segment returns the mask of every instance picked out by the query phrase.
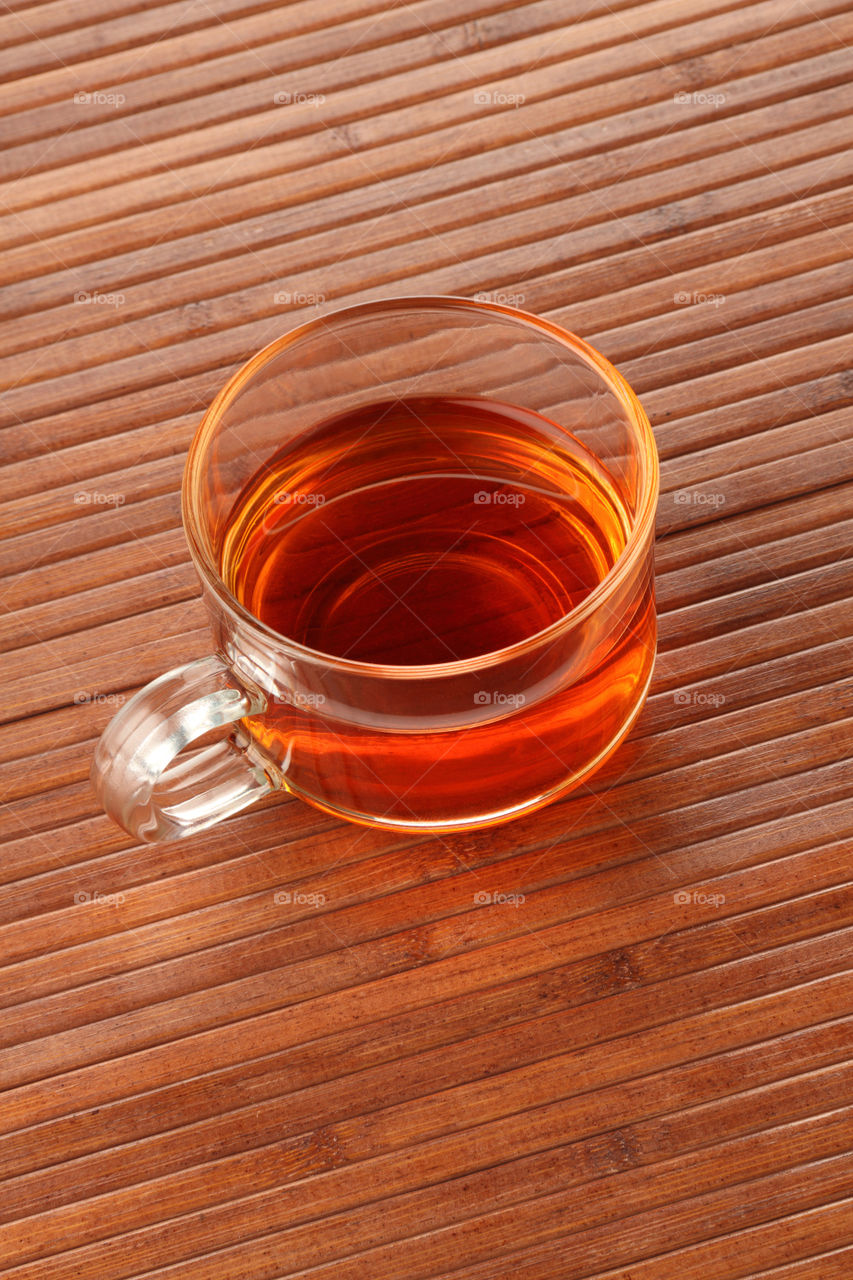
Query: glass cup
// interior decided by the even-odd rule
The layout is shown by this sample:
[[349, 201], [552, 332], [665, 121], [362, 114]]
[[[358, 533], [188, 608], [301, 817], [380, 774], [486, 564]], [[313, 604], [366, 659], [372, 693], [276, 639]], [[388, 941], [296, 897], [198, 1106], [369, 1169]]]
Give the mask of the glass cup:
[[[213, 653], [157, 678], [133, 697], [110, 722], [97, 746], [91, 775], [104, 810], [135, 837], [152, 841], [182, 837], [209, 827], [277, 788], [286, 790], [328, 812], [363, 824], [422, 832], [472, 829], [507, 820], [545, 804], [587, 778], [623, 740], [643, 705], [652, 674], [656, 639], [653, 581], [653, 536], [658, 487], [658, 457], [648, 419], [630, 388], [605, 358], [558, 325], [504, 305], [451, 297], [400, 297], [345, 308], [310, 320], [263, 349], [232, 377], [208, 410], [189, 449], [182, 490], [184, 529], [210, 618]], [[356, 500], [397, 482], [432, 485], [443, 475], [471, 488], [463, 524], [479, 530], [477, 504], [489, 503], [492, 522], [503, 494], [498, 554], [468, 563], [502, 571], [491, 622], [501, 623], [501, 590], [524, 590], [538, 603], [555, 582], [553, 554], [547, 573], [530, 549], [581, 512], [607, 514], [612, 561], [572, 608], [492, 650], [486, 624], [482, 652], [423, 663], [376, 661], [323, 651], [268, 625], [240, 599], [236, 522], [250, 492], [285, 494], [291, 539]], [[416, 502], [395, 536], [418, 539]], [[293, 592], [309, 592], [303, 561], [294, 554]], [[384, 528], [382, 505], [366, 503], [366, 525]], [[269, 505], [258, 528], [270, 531], [280, 508]], [[214, 729], [220, 736], [197, 748], [191, 745]], [[465, 615], [465, 592], [456, 594], [453, 607]], [[443, 411], [462, 402], [462, 417]], [[383, 627], [380, 609], [368, 625]], [[452, 440], [442, 422], [455, 422]]]

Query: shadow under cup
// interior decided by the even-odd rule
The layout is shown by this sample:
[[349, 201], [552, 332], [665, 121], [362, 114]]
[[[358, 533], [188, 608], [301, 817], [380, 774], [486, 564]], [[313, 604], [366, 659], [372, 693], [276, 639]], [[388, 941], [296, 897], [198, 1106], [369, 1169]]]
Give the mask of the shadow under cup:
[[[150, 685], [110, 724], [96, 758], [94, 776], [107, 811], [142, 838], [171, 838], [209, 825], [275, 787], [283, 787], [327, 811], [359, 822], [402, 829], [446, 831], [484, 826], [539, 807], [587, 777], [618, 746], [643, 704], [654, 662], [653, 532], [658, 483], [657, 454], [646, 416], [627, 384], [600, 355], [555, 325], [508, 307], [456, 298], [398, 298], [353, 307], [310, 321], [257, 354], [224, 388], [207, 413], [189, 450], [183, 489], [184, 526], [211, 620], [216, 654]], [[169, 765], [194, 737], [233, 720], [232, 738]]]
[[[213, 623], [215, 646], [237, 678], [264, 696], [265, 709], [242, 722], [283, 787], [338, 815], [383, 826], [440, 829], [481, 826], [545, 803], [597, 768], [629, 729], [646, 694], [654, 657], [653, 515], [657, 494], [657, 459], [646, 416], [628, 387], [601, 357], [553, 325], [507, 308], [446, 298], [425, 298], [354, 307], [309, 323], [256, 356], [211, 407], [191, 449], [184, 485], [184, 521]], [[277, 539], [293, 548], [294, 589], [286, 551], [278, 565], [290, 591], [287, 615], [297, 621], [330, 566], [303, 525], [351, 545], [353, 510], [365, 524], [355, 556], [362, 586], [382, 577], [382, 549], [417, 531], [424, 514], [412, 498], [383, 521], [382, 501], [437, 475], [446, 481], [448, 539], [500, 513], [506, 543], [514, 544], [530, 515], [530, 497], [563, 511], [576, 501], [577, 441], [603, 467], [596, 478], [621, 520], [622, 546], [610, 570], [572, 611], [499, 650], [452, 657], [453, 634], [446, 661], [410, 664], [394, 643], [394, 627], [407, 619], [396, 607], [386, 621], [370, 619], [382, 663], [322, 653], [323, 625], [308, 631], [318, 650], [260, 624], [240, 596], [250, 547], [262, 563]], [[502, 439], [500, 415], [489, 418], [488, 401], [533, 410]], [[425, 591], [415, 585], [403, 599], [416, 615]], [[452, 576], [447, 585], [456, 608], [466, 607]], [[506, 608], [497, 580], [493, 613]], [[489, 618], [483, 617], [484, 644], [489, 644]]]

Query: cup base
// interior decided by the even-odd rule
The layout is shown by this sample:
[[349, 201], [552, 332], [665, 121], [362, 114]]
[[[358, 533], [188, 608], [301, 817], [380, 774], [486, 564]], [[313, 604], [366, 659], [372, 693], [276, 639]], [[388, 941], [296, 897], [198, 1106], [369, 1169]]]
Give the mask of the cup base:
[[369, 815], [330, 804], [293, 785], [286, 777], [281, 779], [282, 789], [322, 811], [361, 826], [409, 832], [416, 834], [444, 834], [477, 830], [503, 824], [534, 812], [569, 793], [598, 771], [629, 734], [644, 707], [653, 676], [654, 663], [630, 713], [618, 731], [597, 756], [582, 770], [572, 775], [556, 786], [510, 809], [496, 811], [472, 817], [432, 822], [406, 821], [398, 818], [388, 819], [381, 816]]

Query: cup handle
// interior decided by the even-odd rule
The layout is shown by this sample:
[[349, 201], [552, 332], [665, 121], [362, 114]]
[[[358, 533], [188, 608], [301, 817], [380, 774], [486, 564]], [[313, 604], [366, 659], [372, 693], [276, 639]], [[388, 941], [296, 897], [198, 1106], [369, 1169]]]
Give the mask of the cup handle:
[[206, 829], [277, 788], [251, 739], [239, 730], [182, 761], [172, 764], [185, 747], [208, 731], [265, 710], [265, 698], [238, 685], [228, 666], [216, 656], [208, 656], [173, 670], [152, 681], [130, 699], [112, 719], [97, 743], [91, 773], [94, 789], [105, 811], [130, 834], [145, 841], [175, 840]]

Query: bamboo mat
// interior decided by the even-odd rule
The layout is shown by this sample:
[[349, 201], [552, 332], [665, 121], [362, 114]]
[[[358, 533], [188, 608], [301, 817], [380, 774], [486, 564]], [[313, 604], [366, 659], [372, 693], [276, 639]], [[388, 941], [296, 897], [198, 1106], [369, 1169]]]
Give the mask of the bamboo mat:
[[[0, 1270], [11, 1280], [257, 1280], [310, 1275], [311, 1280], [848, 1280], [853, 1273], [851, 1012], [850, 598], [853, 510], [850, 392], [853, 14], [843, 0], [619, 1], [299, 0], [184, 0], [146, 8], [141, 0], [42, 0], [0, 14], [2, 139], [2, 643], [0, 970]], [[650, 701], [630, 739], [585, 790], [505, 828], [433, 841], [359, 829], [285, 797], [175, 846], [138, 847], [97, 809], [87, 778], [94, 740], [119, 704], [148, 678], [209, 651], [206, 623], [178, 519], [182, 459], [201, 413], [232, 371], [260, 346], [321, 309], [393, 293], [502, 297], [573, 329], [612, 359], [639, 393], [654, 425], [663, 464], [657, 563], [661, 645]]]

